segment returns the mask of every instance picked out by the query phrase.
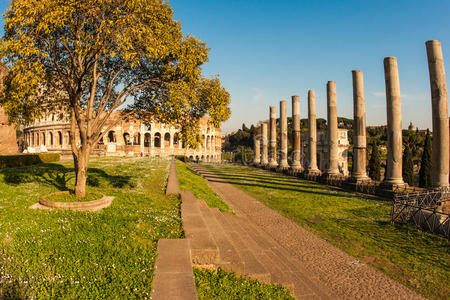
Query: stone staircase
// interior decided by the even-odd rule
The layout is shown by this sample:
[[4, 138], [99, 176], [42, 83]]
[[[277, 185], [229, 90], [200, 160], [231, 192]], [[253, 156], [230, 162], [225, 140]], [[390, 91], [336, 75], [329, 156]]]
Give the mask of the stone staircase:
[[180, 193], [182, 198], [181, 211], [184, 231], [190, 244], [192, 263], [198, 266], [220, 267], [226, 271], [235, 272], [240, 276], [245, 276], [266, 283], [274, 283], [279, 284], [287, 288], [299, 299], [329, 299], [333, 298], [327, 288], [320, 286], [305, 276], [308, 272], [303, 269], [301, 263], [291, 255], [265, 232], [257, 226], [248, 221], [245, 217], [220, 211], [216, 208], [209, 208], [204, 200], [196, 199], [191, 191], [184, 191]]

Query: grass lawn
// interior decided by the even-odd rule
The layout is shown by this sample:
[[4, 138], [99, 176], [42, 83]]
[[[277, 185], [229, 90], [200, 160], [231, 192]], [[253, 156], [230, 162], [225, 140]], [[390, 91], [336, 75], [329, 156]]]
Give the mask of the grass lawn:
[[[450, 240], [424, 232], [405, 225], [394, 225], [390, 224], [391, 203], [372, 198], [345, 192], [275, 173], [253, 168], [235, 165], [212, 165], [208, 167], [266, 205], [330, 242], [351, 255], [370, 265], [382, 271], [392, 278], [402, 283], [428, 298], [439, 299], [450, 299]], [[314, 222], [313, 219], [322, 219], [322, 222]]]
[[89, 178], [89, 191], [116, 197], [110, 206], [99, 212], [83, 212], [52, 210], [34, 210], [27, 208], [38, 201], [39, 197], [57, 191], [73, 188], [74, 176], [72, 161], [0, 170], [0, 298], [62, 298], [66, 299], [81, 298], [89, 299], [102, 298], [109, 299], [150, 298], [157, 241], [161, 238], [179, 238], [183, 236], [179, 211], [180, 201], [177, 196], [165, 196], [164, 192], [168, 170], [168, 162], [146, 158], [93, 158], [90, 163]]
[[[165, 196], [165, 189], [168, 173], [168, 161], [145, 158], [92, 158], [88, 175], [88, 195], [103, 194], [116, 197], [110, 206], [98, 212], [84, 212], [64, 210], [33, 210], [28, 207], [38, 202], [40, 196], [63, 190], [73, 190], [74, 181], [73, 162], [69, 161], [0, 170], [0, 299], [45, 299], [54, 298], [73, 299], [77, 298], [92, 299], [149, 299], [151, 293], [157, 242], [160, 238], [183, 238], [180, 214], [180, 199], [176, 196]], [[286, 291], [280, 287], [261, 284], [250, 280], [240, 279], [229, 273], [195, 270], [195, 277], [198, 284], [198, 294], [204, 299], [251, 299], [255, 295], [261, 299], [270, 299], [274, 295], [280, 295], [279, 299], [285, 299]], [[181, 181], [185, 180], [184, 188], [192, 188], [207, 199], [211, 205], [218, 206], [223, 210], [230, 210], [219, 197], [212, 192], [198, 175], [193, 176], [189, 167], [178, 162]]]
[[294, 300], [289, 291], [277, 285], [269, 285], [263, 284], [257, 281], [243, 278], [237, 278], [235, 274], [225, 272], [219, 268], [217, 271], [198, 269], [194, 268], [195, 280], [198, 292], [198, 299], [203, 300], [226, 299], [230, 300], [253, 299], [279, 299]]
[[227, 212], [231, 212], [230, 208], [206, 183], [204, 179], [200, 176], [187, 164], [179, 160], [176, 160], [177, 173], [179, 181], [180, 189], [186, 191], [192, 191], [196, 198], [205, 200], [209, 207], [217, 207], [221, 211]]

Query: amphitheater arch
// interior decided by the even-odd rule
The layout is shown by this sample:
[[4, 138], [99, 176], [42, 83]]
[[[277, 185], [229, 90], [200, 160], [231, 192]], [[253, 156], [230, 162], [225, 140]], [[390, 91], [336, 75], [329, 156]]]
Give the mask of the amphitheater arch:
[[58, 131], [58, 145], [62, 146], [63, 144], [63, 136], [61, 131]]
[[46, 143], [46, 139], [45, 132], [42, 132], [42, 145], [44, 145], [45, 147]]
[[169, 134], [168, 132], [164, 134], [164, 146], [165, 148], [169, 148], [170, 144], [170, 137], [171, 139], [170, 132]]
[[125, 145], [129, 145], [133, 144], [131, 142], [130, 134], [128, 132], [124, 132], [123, 137], [124, 143]]
[[161, 148], [161, 135], [158, 131], [156, 134], [155, 132], [154, 139], [154, 147]]
[[51, 132], [49, 132], [49, 136], [50, 144], [52, 147], [54, 143], [53, 137], [53, 133]]
[[112, 130], [108, 132], [108, 142], [111, 143], [116, 143], [116, 140], [115, 131], [112, 131]]
[[144, 134], [144, 147], [150, 147], [151, 136], [150, 133], [148, 133], [148, 132]]

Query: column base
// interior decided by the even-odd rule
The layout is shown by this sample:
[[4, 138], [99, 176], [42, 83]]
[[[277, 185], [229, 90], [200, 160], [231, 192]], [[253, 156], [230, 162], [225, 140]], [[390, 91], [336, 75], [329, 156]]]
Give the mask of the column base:
[[370, 178], [367, 176], [361, 176], [359, 177], [353, 177], [349, 178], [349, 182], [351, 183], [358, 184], [362, 184], [371, 182], [371, 178]]
[[279, 164], [278, 169], [279, 170], [286, 170], [290, 168], [290, 167], [287, 161], [283, 161]]
[[322, 172], [318, 169], [308, 169], [305, 171], [305, 175], [308, 176], [321, 176]]
[[271, 161], [270, 163], [269, 161], [268, 167], [272, 169], [273, 168], [277, 168], [278, 167], [278, 163], [273, 161]]
[[394, 190], [400, 188], [407, 188], [408, 186], [408, 184], [403, 182], [402, 180], [386, 180], [382, 182], [381, 181], [381, 186], [385, 189], [390, 190]]

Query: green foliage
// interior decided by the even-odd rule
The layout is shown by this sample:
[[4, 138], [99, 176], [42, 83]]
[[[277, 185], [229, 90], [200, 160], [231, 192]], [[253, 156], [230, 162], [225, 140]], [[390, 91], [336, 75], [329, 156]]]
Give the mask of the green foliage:
[[60, 155], [56, 153], [40, 153], [38, 154], [30, 154], [10, 155], [0, 156], [0, 169], [5, 168], [9, 168], [16, 167], [25, 166], [42, 163], [46, 163], [55, 162], [60, 160]]
[[402, 174], [404, 182], [411, 186], [414, 186], [415, 177], [414, 174], [414, 166], [412, 157], [412, 153], [410, 148], [408, 144], [403, 151]]
[[[408, 225], [391, 225], [390, 220], [391, 203], [367, 196], [363, 196], [345, 192], [314, 183], [275, 173], [243, 166], [231, 165], [215, 165], [211, 170], [217, 173], [233, 184], [269, 207], [321, 237], [351, 255], [384, 273], [430, 299], [446, 299], [450, 292], [448, 281], [450, 274], [450, 261], [447, 256], [450, 243], [448, 239], [427, 233]], [[310, 222], [311, 219], [322, 219], [322, 222]]]
[[371, 156], [369, 162], [369, 177], [374, 180], [379, 181], [381, 180], [381, 164], [379, 151], [378, 146], [375, 142], [375, 144], [372, 144], [372, 151]]
[[192, 191], [196, 198], [205, 200], [205, 201], [209, 207], [217, 207], [221, 211], [231, 212], [232, 211], [229, 207], [206, 183], [204, 179], [200, 176], [187, 164], [181, 161], [177, 160], [176, 162], [177, 172], [180, 188], [181, 190], [188, 191]]
[[[154, 275], [154, 264], [157, 254], [156, 248], [158, 239], [183, 237], [182, 225], [179, 213], [180, 201], [177, 196], [165, 196], [165, 184], [168, 173], [168, 162], [163, 160], [154, 160], [146, 158], [92, 158], [92, 174], [99, 178], [99, 186], [91, 190], [115, 197], [110, 207], [97, 212], [87, 212], [60, 210], [33, 210], [28, 207], [37, 202], [39, 197], [63, 189], [72, 189], [74, 185], [74, 171], [71, 162], [66, 161], [61, 164], [50, 164], [0, 170], [0, 252], [0, 299], [121, 299], [150, 298], [152, 283]], [[16, 178], [32, 174], [36, 177], [41, 177], [40, 181], [22, 182], [16, 185], [9, 184], [7, 180], [12, 172]], [[120, 188], [116, 184], [120, 177], [122, 181], [135, 182], [133, 187], [127, 184]], [[60, 178], [65, 178], [65, 183], [62, 187]]]
[[290, 293], [289, 291], [280, 286], [272, 284], [263, 284], [257, 281], [243, 278], [238, 278], [235, 273], [227, 273], [220, 269], [211, 271], [211, 270], [200, 269], [194, 268], [195, 281], [197, 288], [198, 296], [200, 300], [212, 299], [227, 299], [231, 300], [252, 299], [295, 299]]
[[431, 156], [432, 152], [432, 145], [431, 136], [428, 130], [426, 135], [423, 153], [422, 152], [421, 167], [419, 173], [419, 186], [425, 188], [430, 188], [432, 184], [432, 160]]
[[[201, 66], [208, 61], [208, 47], [198, 39], [182, 33], [180, 22], [173, 20], [173, 11], [167, 1], [155, 0], [96, 0], [76, 1], [44, 0], [38, 1], [14, 0], [5, 13], [5, 36], [0, 42], [0, 56], [10, 69], [0, 96], [0, 103], [12, 122], [25, 125], [49, 112], [64, 114], [69, 119], [71, 126], [70, 142], [77, 172], [76, 195], [82, 196], [89, 154], [105, 132], [120, 122], [120, 118], [113, 121], [110, 116], [121, 108], [121, 118], [135, 117], [148, 122], [155, 120], [168, 124], [180, 125], [183, 142], [188, 146], [198, 145], [198, 120], [207, 114], [212, 118], [212, 123], [217, 126], [230, 117], [230, 94], [222, 87], [218, 76], [207, 78], [201, 76]], [[76, 132], [80, 133], [79, 143], [75, 141]]]

